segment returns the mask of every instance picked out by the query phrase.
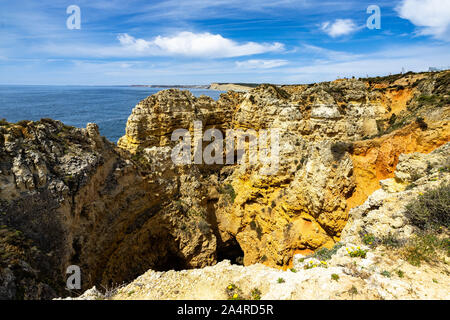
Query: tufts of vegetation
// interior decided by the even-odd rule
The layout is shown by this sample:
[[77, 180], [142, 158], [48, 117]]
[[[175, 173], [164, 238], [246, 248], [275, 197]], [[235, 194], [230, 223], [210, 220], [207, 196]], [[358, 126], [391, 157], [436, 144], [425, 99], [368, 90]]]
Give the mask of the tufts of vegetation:
[[242, 290], [234, 284], [229, 284], [226, 289], [226, 295], [228, 296], [228, 300], [241, 300], [245, 299], [243, 297]]
[[340, 278], [338, 274], [332, 274], [331, 277], [331, 279], [338, 282]]
[[390, 278], [391, 277], [391, 273], [389, 271], [385, 270], [380, 273], [380, 274], [386, 277]]
[[244, 295], [243, 292], [237, 285], [233, 284], [229, 284], [226, 289], [225, 292], [228, 298], [228, 300], [261, 300], [261, 298], [262, 292], [257, 288], [251, 289], [253, 290], [249, 293], [251, 294]]
[[375, 236], [371, 234], [366, 234], [362, 235], [362, 240], [365, 245], [373, 245], [376, 241]]
[[234, 203], [236, 196], [235, 190], [231, 184], [226, 184], [224, 187], [219, 190], [220, 193], [228, 196], [232, 204], [233, 203]]
[[439, 262], [439, 254], [437, 253], [444, 251], [448, 257], [450, 254], [450, 240], [447, 238], [442, 239], [431, 233], [426, 234], [418, 235], [402, 248], [402, 255], [411, 265], [416, 266], [420, 266], [423, 262], [433, 264]]
[[283, 283], [285, 283], [285, 280], [282, 278], [278, 278], [277, 282], [280, 284]]
[[357, 257], [366, 258], [367, 250], [365, 250], [361, 249], [359, 246], [355, 248], [347, 248], [347, 251], [350, 256], [350, 257], [354, 258]]
[[252, 300], [261, 300], [261, 296], [262, 292], [257, 288], [254, 288], [251, 292], [251, 296]]
[[343, 248], [343, 244], [338, 242], [330, 249], [324, 248], [322, 248], [318, 250], [311, 256], [309, 257], [315, 258], [319, 260], [329, 260], [342, 246]]
[[353, 285], [349, 291], [348, 290], [349, 294], [351, 294], [353, 296], [357, 294], [358, 294], [358, 292], [357, 288]]
[[417, 117], [416, 120], [416, 122], [422, 130], [426, 130], [428, 127], [427, 123], [423, 120], [425, 119], [421, 117]]
[[436, 230], [442, 227], [449, 228], [450, 226], [450, 184], [442, 184], [437, 188], [418, 195], [420, 196], [409, 203], [406, 207], [406, 211], [405, 215], [411, 224], [423, 230]]

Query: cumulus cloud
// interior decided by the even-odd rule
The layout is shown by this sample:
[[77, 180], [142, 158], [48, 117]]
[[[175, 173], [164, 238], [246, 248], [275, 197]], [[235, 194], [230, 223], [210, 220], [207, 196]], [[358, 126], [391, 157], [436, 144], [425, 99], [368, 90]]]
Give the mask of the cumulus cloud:
[[160, 55], [179, 55], [193, 57], [220, 58], [225, 58], [242, 56], [258, 54], [270, 52], [281, 51], [284, 49], [284, 45], [278, 42], [270, 43], [257, 43], [253, 42], [239, 43], [230, 39], [225, 38], [219, 34], [203, 33], [181, 32], [175, 35], [166, 37], [158, 36], [152, 40], [137, 39], [127, 34], [123, 34], [119, 35], [118, 39], [122, 46], [130, 51], [134, 51], [139, 54], [146, 53]]
[[275, 59], [271, 60], [265, 60], [251, 59], [253, 60], [241, 61], [237, 61], [236, 63], [237, 67], [241, 68], [250, 69], [269, 69], [279, 67], [288, 64], [288, 61], [284, 60]]
[[357, 25], [350, 19], [336, 19], [333, 23], [329, 22], [324, 22], [321, 27], [322, 30], [330, 36], [334, 38], [337, 37], [350, 34], [358, 29]]
[[400, 17], [408, 20], [416, 26], [419, 27], [419, 34], [426, 35], [430, 35], [443, 40], [450, 40], [450, 1], [446, 0], [402, 0], [401, 4], [396, 9]]

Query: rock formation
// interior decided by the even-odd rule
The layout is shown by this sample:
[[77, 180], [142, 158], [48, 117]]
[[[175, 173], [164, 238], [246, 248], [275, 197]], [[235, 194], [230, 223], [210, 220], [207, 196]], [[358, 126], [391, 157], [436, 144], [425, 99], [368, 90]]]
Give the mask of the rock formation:
[[[232, 265], [227, 259], [213, 266], [191, 270], [161, 272], [150, 270], [127, 285], [119, 287], [112, 291], [108, 297], [93, 288], [76, 299], [84, 300], [97, 299], [229, 299], [230, 284], [238, 295], [238, 299], [326, 299], [448, 299], [450, 284], [448, 256], [439, 258], [437, 252], [431, 253], [438, 258], [432, 264], [412, 265], [404, 255], [405, 245], [398, 247], [394, 241], [404, 242], [415, 238], [418, 233], [417, 227], [411, 224], [405, 214], [407, 203], [420, 197], [428, 190], [433, 190], [441, 185], [450, 183], [450, 142], [428, 154], [418, 153], [400, 155], [395, 177], [381, 181], [382, 188], [374, 192], [363, 204], [352, 209], [349, 214], [350, 218], [343, 231], [341, 239], [332, 250], [319, 252], [312, 256], [296, 254], [291, 269], [284, 271], [270, 268], [259, 263], [248, 266]], [[363, 257], [351, 255], [354, 250], [364, 250]], [[360, 237], [364, 233], [372, 238]], [[380, 240], [392, 242], [382, 244]], [[255, 288], [259, 293], [255, 297]]]
[[[379, 188], [379, 181], [392, 177], [400, 154], [415, 152], [430, 152], [450, 139], [448, 92], [449, 71], [437, 74], [417, 74], [365, 80], [348, 79], [310, 85], [277, 87], [272, 85], [262, 85], [245, 94], [224, 95], [217, 103], [205, 97], [197, 99], [187, 92], [163, 91], [141, 102], [133, 111], [127, 125], [127, 133], [119, 142], [119, 146], [135, 153], [170, 145], [170, 133], [179, 128], [192, 130], [193, 120], [202, 120], [204, 128], [235, 129], [278, 129], [281, 133], [280, 168], [275, 176], [259, 175], [259, 167], [241, 165], [217, 167], [203, 174], [211, 179], [200, 179], [199, 183], [212, 191], [215, 198], [208, 198], [207, 221], [212, 225], [219, 245], [230, 246], [238, 243], [244, 254], [244, 265], [261, 262], [269, 266], [288, 266], [294, 253], [308, 252], [324, 246], [331, 247], [340, 237], [348, 218], [348, 210], [363, 203], [372, 192]], [[222, 192], [227, 185], [233, 190], [233, 202], [227, 192]]]
[[[449, 71], [437, 73], [410, 74], [370, 79], [347, 79], [309, 85], [287, 86], [262, 85], [246, 93], [228, 92], [215, 101], [205, 96], [197, 98], [187, 91], [165, 90], [143, 100], [134, 109], [128, 120], [125, 136], [115, 145], [100, 136], [96, 124], [90, 124], [84, 129], [69, 127], [57, 121], [46, 119], [36, 122], [0, 123], [0, 298], [49, 298], [69, 294], [65, 289], [66, 267], [79, 264], [83, 277], [83, 290], [95, 286], [106, 288], [135, 278], [150, 269], [158, 271], [197, 268], [213, 265], [225, 258], [247, 266], [258, 262], [270, 267], [285, 268], [292, 265], [294, 254], [308, 254], [320, 248], [330, 248], [347, 233], [349, 217], [370, 225], [370, 221], [352, 214], [381, 184], [397, 192], [403, 188], [412, 169], [401, 169], [395, 174], [398, 162], [414, 152], [428, 153], [450, 141]], [[201, 121], [204, 130], [214, 128], [225, 133], [228, 129], [251, 130], [278, 130], [280, 134], [280, 164], [276, 175], [263, 175], [260, 171], [262, 164], [198, 164], [176, 165], [170, 157], [175, 143], [170, 137], [177, 128], [194, 132], [194, 121]], [[352, 228], [363, 228], [359, 223], [351, 223]], [[394, 182], [382, 182], [394, 178]]]

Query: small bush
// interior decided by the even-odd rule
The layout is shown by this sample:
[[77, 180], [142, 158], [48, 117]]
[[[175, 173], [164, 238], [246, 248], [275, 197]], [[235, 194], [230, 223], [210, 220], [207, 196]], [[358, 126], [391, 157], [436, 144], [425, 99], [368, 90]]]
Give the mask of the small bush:
[[210, 224], [209, 224], [204, 220], [200, 220], [198, 223], [198, 227], [202, 234], [206, 234], [205, 235], [210, 233], [211, 228]]
[[434, 234], [429, 233], [417, 236], [408, 243], [403, 249], [403, 255], [406, 260], [412, 265], [416, 266], [420, 266], [422, 262], [433, 263], [438, 262], [438, 257], [437, 252], [440, 250], [444, 250], [449, 256], [450, 250], [449, 239], [440, 239]]
[[383, 237], [380, 239], [380, 243], [385, 246], [391, 248], [398, 248], [402, 247], [405, 243], [405, 240], [399, 239], [396, 235], [389, 233], [388, 235]]
[[282, 278], [278, 278], [277, 282], [280, 284], [283, 283], [285, 283], [285, 280]]
[[332, 274], [331, 277], [331, 279], [335, 281], [339, 281], [340, 278], [338, 274]]
[[261, 300], [261, 294], [262, 294], [260, 290], [256, 288], [254, 288], [251, 292], [252, 301], [253, 300]]
[[242, 300], [244, 299], [242, 295], [242, 290], [234, 284], [229, 284], [226, 289], [226, 293], [228, 297], [228, 300]]
[[228, 195], [231, 200], [231, 203], [234, 203], [236, 196], [235, 190], [231, 184], [227, 184], [219, 191], [223, 194], [224, 194]]
[[329, 260], [343, 245], [344, 244], [337, 242], [331, 249], [323, 248], [320, 249], [315, 252], [311, 257], [315, 258], [319, 260]]
[[406, 211], [405, 215], [411, 223], [423, 230], [428, 230], [432, 229], [435, 230], [442, 226], [450, 229], [450, 184], [441, 184], [438, 188], [431, 190], [419, 195], [419, 197], [409, 203], [406, 207]]
[[365, 250], [361, 249], [359, 246], [355, 248], [348, 248], [346, 249], [351, 258], [357, 257], [366, 258], [367, 250]]
[[426, 130], [428, 127], [427, 123], [426, 123], [422, 117], [417, 117], [416, 120], [416, 122], [422, 130]]
[[358, 292], [357, 288], [353, 285], [351, 289], [350, 288], [349, 292], [352, 296], [358, 294]]
[[382, 275], [386, 277], [390, 278], [391, 276], [390, 272], [386, 270], [384, 270], [384, 271], [380, 273]]
[[440, 97], [436, 95], [422, 95], [416, 100], [422, 105], [435, 105], [439, 103], [440, 101]]
[[362, 236], [362, 240], [365, 245], [372, 245], [374, 244], [376, 240], [374, 235], [370, 234], [366, 234]]

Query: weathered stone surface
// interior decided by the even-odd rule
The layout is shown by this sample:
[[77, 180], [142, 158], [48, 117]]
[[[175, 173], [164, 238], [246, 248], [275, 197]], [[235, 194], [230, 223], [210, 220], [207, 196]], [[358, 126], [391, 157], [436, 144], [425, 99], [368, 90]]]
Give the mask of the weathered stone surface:
[[[43, 119], [38, 122], [26, 122], [0, 125], [1, 136], [0, 145], [0, 255], [0, 298], [13, 299], [49, 298], [67, 293], [65, 289], [66, 268], [70, 265], [81, 266], [83, 288], [88, 288], [94, 284], [107, 286], [134, 278], [150, 268], [165, 270], [166, 266], [181, 268], [200, 267], [215, 262], [215, 237], [209, 228], [199, 228], [200, 218], [181, 213], [179, 208], [170, 200], [178, 191], [180, 178], [164, 148], [156, 150], [149, 149], [144, 155], [168, 165], [152, 167], [151, 162], [146, 162], [147, 166], [138, 168], [140, 159], [131, 159], [128, 154], [100, 136], [96, 125], [90, 123], [85, 130], [68, 127], [57, 121]], [[142, 169], [147, 169], [151, 172], [144, 175]]]
[[[205, 96], [197, 98], [187, 91], [165, 90], [143, 100], [134, 109], [127, 123], [126, 134], [116, 146], [101, 138], [96, 124], [88, 124], [86, 130], [68, 127], [57, 121], [43, 119], [38, 122], [0, 123], [0, 254], [0, 296], [7, 298], [47, 298], [64, 294], [66, 266], [79, 264], [83, 273], [83, 288], [105, 286], [130, 280], [150, 269], [157, 270], [201, 268], [227, 258], [248, 265], [260, 262], [268, 266], [285, 267], [293, 264], [293, 254], [306, 254], [323, 247], [330, 247], [342, 238], [349, 237], [348, 243], [357, 243], [354, 235], [365, 228], [381, 235], [394, 228], [406, 237], [411, 231], [398, 210], [401, 199], [415, 190], [404, 190], [407, 183], [422, 175], [417, 184], [434, 172], [429, 167], [448, 158], [447, 151], [432, 153], [429, 166], [417, 152], [428, 153], [450, 141], [448, 91], [448, 72], [408, 75], [366, 80], [347, 79], [310, 85], [286, 86], [262, 85], [246, 93], [227, 92], [217, 102]], [[263, 164], [174, 165], [170, 156], [175, 142], [171, 141], [172, 131], [186, 128], [192, 133], [195, 119], [201, 121], [203, 129], [216, 128], [225, 133], [227, 129], [251, 130], [278, 130], [280, 137], [280, 161], [275, 175], [262, 175]], [[403, 285], [395, 284], [393, 288], [380, 291], [380, 297], [403, 296]], [[378, 277], [372, 277], [371, 285], [383, 283]], [[299, 291], [311, 295], [310, 287]]]
[[[276, 176], [267, 176], [260, 173], [261, 164], [249, 164], [218, 166], [207, 171], [201, 165], [203, 174], [210, 175], [211, 179], [200, 179], [198, 188], [205, 183], [208, 190], [221, 190], [226, 186], [231, 186], [235, 195], [231, 202], [227, 193], [220, 194], [218, 199], [210, 199], [207, 219], [215, 230], [219, 246], [237, 242], [243, 251], [245, 265], [260, 262], [272, 266], [287, 266], [294, 252], [308, 252], [324, 246], [329, 247], [338, 240], [347, 221], [350, 209], [363, 203], [372, 192], [380, 188], [380, 181], [392, 177], [400, 154], [415, 152], [429, 152], [450, 140], [449, 120], [450, 107], [445, 104], [439, 107], [423, 105], [417, 102], [423, 94], [438, 94], [445, 98], [442, 86], [449, 72], [424, 76], [406, 76], [389, 81], [372, 83], [351, 79], [301, 86], [282, 86], [262, 85], [244, 94], [228, 93], [228, 107], [224, 109], [225, 96], [217, 102], [195, 98], [174, 90], [164, 91], [138, 104], [127, 124], [127, 134], [118, 145], [134, 153], [144, 149], [149, 144], [157, 148], [168, 145], [170, 130], [182, 128], [192, 130], [193, 120], [201, 120], [205, 128], [252, 130], [277, 129], [280, 133], [280, 163]], [[153, 129], [167, 128], [163, 133], [155, 133]], [[175, 108], [176, 101], [180, 101], [180, 108]], [[209, 118], [205, 116], [204, 110], [209, 110]], [[145, 138], [140, 139], [140, 132], [145, 133]], [[151, 114], [150, 118], [140, 114]], [[192, 170], [190, 165], [184, 172]], [[195, 200], [197, 208], [201, 202]], [[162, 114], [160, 110], [169, 111]]]

